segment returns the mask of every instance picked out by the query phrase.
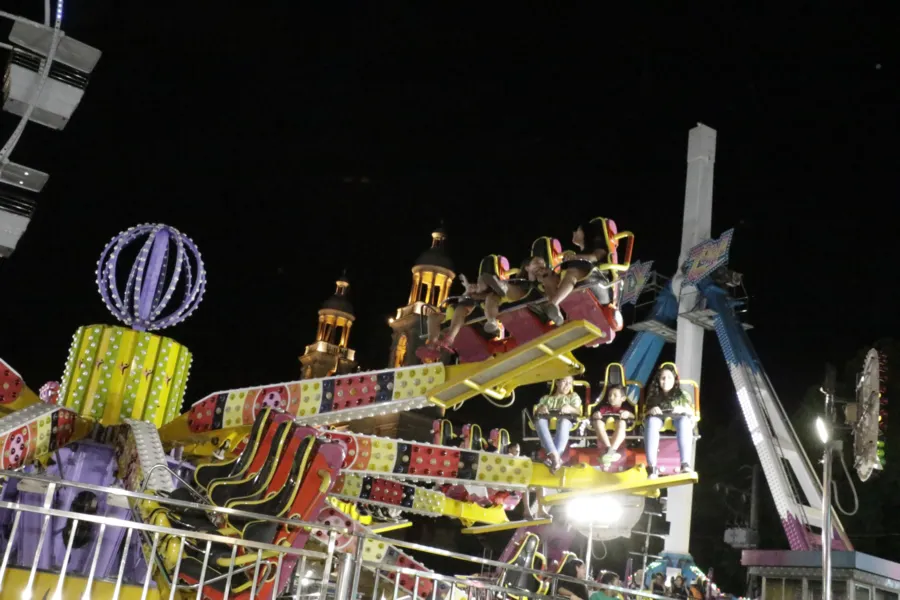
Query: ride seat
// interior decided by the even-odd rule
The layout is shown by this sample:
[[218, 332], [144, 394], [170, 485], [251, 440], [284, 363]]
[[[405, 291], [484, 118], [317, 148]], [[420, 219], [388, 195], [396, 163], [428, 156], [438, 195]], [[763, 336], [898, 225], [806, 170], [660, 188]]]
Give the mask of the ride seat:
[[[577, 417], [573, 415], [573, 430], [577, 428], [584, 421], [588, 418], [590, 413], [585, 414], [583, 404]], [[582, 380], [575, 380], [572, 387], [585, 387], [583, 398], [590, 398], [591, 392], [590, 382]], [[536, 404], [530, 412], [526, 409], [527, 422], [530, 431], [536, 431], [534, 411], [536, 408]], [[555, 431], [557, 424], [557, 417], [554, 416], [549, 419], [549, 426], [551, 431]], [[550, 394], [555, 390], [555, 382], [551, 385]]]
[[[576, 557], [575, 553], [569, 551], [565, 551], [557, 562], [555, 567], [551, 572], [556, 575], [560, 575], [568, 561]], [[538, 593], [545, 595], [549, 593], [551, 586], [551, 578], [546, 578], [543, 583], [543, 584]], [[557, 584], [557, 589], [560, 587]]]
[[[679, 379], [683, 390], [686, 387], [690, 387], [694, 402], [695, 429], [701, 418], [700, 405], [700, 390], [699, 385], [696, 381], [684, 379]], [[675, 428], [673, 423], [671, 417], [667, 417], [660, 432], [675, 432]], [[641, 419], [645, 418], [646, 414], [645, 399], [642, 399], [641, 408]], [[660, 367], [669, 366], [673, 368], [678, 374], [677, 366], [671, 362], [661, 363]]]
[[[291, 462], [291, 479], [275, 494], [257, 502], [256, 506], [234, 503], [230, 508], [267, 514], [286, 519], [309, 521], [323, 504], [336, 479], [344, 459], [344, 450], [338, 443], [321, 443], [311, 434], [303, 439], [301, 448]], [[309, 535], [306, 529], [263, 520], [251, 521], [239, 520], [233, 514], [228, 518], [241, 529], [212, 530], [209, 532], [275, 545], [298, 548], [304, 546]], [[258, 597], [274, 596], [287, 581], [284, 577], [277, 583], [271, 575], [275, 572], [279, 552], [263, 551], [261, 556], [260, 575], [256, 580]], [[198, 584], [203, 567], [205, 549], [186, 541], [178, 578], [190, 585]], [[209, 581], [226, 574], [230, 568], [232, 547], [227, 544], [213, 543], [204, 578]], [[253, 584], [252, 571], [239, 573], [235, 570], [229, 599], [248, 600]], [[172, 569], [177, 557], [180, 539], [176, 536], [165, 540], [160, 546], [166, 567]], [[204, 587], [203, 596], [212, 600], [224, 600], [224, 577]], [[234, 562], [236, 569], [254, 562], [258, 556], [254, 551], [236, 555]], [[168, 526], [164, 514], [154, 519], [155, 524]], [[273, 502], [280, 503], [281, 507], [273, 506]]]
[[206, 490], [213, 481], [217, 480], [243, 476], [247, 471], [254, 459], [265, 435], [268, 431], [275, 415], [270, 408], [266, 408], [257, 415], [243, 449], [240, 453], [232, 458], [221, 461], [215, 461], [197, 466], [193, 475], [194, 482], [198, 489]]
[[557, 239], [547, 236], [537, 238], [533, 243], [531, 251], [531, 257], [540, 257], [544, 259], [548, 268], [554, 269], [562, 263], [564, 254], [561, 242]]
[[[612, 313], [618, 307], [618, 298], [620, 294], [620, 285], [609, 286], [610, 283], [615, 284], [619, 281], [621, 275], [628, 271], [631, 262], [634, 240], [634, 235], [629, 231], [619, 232], [614, 220], [602, 217], [596, 217], [589, 222], [595, 225], [603, 231], [607, 252], [606, 262], [594, 265], [591, 274], [577, 284], [575, 290], [589, 290], [605, 310], [607, 320], [612, 328], [616, 331], [621, 331], [622, 323], [616, 323]], [[619, 260], [619, 244], [622, 239], [627, 240], [623, 258]], [[564, 269], [571, 262], [564, 260], [559, 267]], [[574, 263], [584, 264], [582, 261], [570, 261]]]
[[469, 450], [482, 451], [486, 446], [486, 444], [482, 434], [482, 430], [479, 424], [467, 424], [462, 427], [462, 442], [460, 446], [461, 448]]
[[502, 280], [508, 280], [511, 275], [512, 270], [509, 261], [505, 256], [493, 254], [483, 258], [479, 266], [479, 281], [485, 275], [493, 274]]
[[508, 430], [504, 428], [495, 428], [489, 432], [489, 441], [492, 451], [502, 454], [506, 453], [508, 448], [511, 444], [511, 437]]
[[[512, 566], [520, 568], [539, 569], [534, 564], [539, 563], [542, 570], [546, 560], [538, 551], [540, 539], [536, 534], [529, 532], [525, 536], [514, 554], [506, 563]], [[543, 584], [543, 579], [533, 573], [519, 572], [512, 572], [505, 570], [501, 573], [497, 586], [529, 593], [537, 593]], [[513, 598], [519, 598], [519, 596], [508, 594]]]
[[458, 445], [459, 436], [457, 436], [451, 421], [447, 419], [438, 419], [433, 422], [432, 431], [434, 444], [448, 446], [454, 446]]
[[[634, 421], [628, 426], [627, 431], [632, 431], [639, 419], [638, 411], [642, 394], [642, 387], [639, 382], [626, 380], [624, 365], [620, 363], [609, 363], [606, 368], [601, 391], [595, 401], [586, 406], [585, 415], [589, 418], [594, 411], [606, 397], [609, 387], [615, 385], [623, 386], [626, 391], [626, 401], [630, 406], [630, 410], [635, 416]], [[615, 431], [617, 419], [612, 417], [605, 420], [606, 430], [610, 432]]]

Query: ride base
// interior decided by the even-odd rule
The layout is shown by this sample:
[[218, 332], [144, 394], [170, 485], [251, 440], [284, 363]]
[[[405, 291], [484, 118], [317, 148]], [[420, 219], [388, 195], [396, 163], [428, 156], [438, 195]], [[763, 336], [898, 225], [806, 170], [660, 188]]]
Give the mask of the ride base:
[[[749, 576], [760, 578], [758, 594], [765, 600], [817, 600], [822, 598], [822, 553], [817, 551], [763, 550], [743, 550], [741, 564], [747, 568]], [[900, 587], [900, 564], [860, 552], [833, 550], [831, 555], [832, 565], [832, 597], [836, 600], [897, 600]]]

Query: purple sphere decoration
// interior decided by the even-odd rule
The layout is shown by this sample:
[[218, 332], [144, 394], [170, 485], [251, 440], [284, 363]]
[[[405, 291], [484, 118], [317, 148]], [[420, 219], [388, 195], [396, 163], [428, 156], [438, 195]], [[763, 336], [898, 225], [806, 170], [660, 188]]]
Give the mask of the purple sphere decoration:
[[[151, 331], [164, 329], [185, 320], [199, 305], [206, 288], [206, 272], [199, 252], [192, 240], [172, 227], [161, 224], [145, 224], [128, 229], [112, 239], [101, 254], [97, 269], [97, 283], [103, 301], [112, 314], [124, 324], [138, 331]], [[146, 237], [129, 272], [123, 295], [120, 292], [117, 276], [118, 260], [123, 249], [134, 242]], [[184, 296], [179, 305], [163, 315], [182, 279], [184, 280]], [[168, 277], [171, 259], [174, 255], [171, 277]]]

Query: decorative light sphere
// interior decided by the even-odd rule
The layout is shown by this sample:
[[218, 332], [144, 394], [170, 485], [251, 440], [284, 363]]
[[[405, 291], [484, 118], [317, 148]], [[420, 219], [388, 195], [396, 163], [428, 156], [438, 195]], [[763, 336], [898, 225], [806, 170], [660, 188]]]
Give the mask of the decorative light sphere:
[[[199, 252], [192, 240], [174, 228], [163, 224], [143, 224], [129, 229], [114, 237], [102, 252], [97, 268], [97, 283], [100, 294], [111, 313], [125, 325], [137, 331], [154, 331], [170, 327], [186, 319], [199, 305], [206, 288], [206, 272]], [[144, 240], [128, 273], [123, 293], [120, 286], [119, 261], [122, 252], [126, 247]], [[183, 280], [183, 297], [175, 298], [172, 309], [166, 310]]]

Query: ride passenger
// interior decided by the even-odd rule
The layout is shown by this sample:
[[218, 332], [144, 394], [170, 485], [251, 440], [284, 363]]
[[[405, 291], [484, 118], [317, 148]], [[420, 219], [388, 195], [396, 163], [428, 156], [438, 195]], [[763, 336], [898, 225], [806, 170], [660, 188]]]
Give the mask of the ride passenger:
[[548, 268], [546, 260], [541, 256], [532, 254], [528, 259], [524, 260], [517, 275], [504, 281], [505, 289], [504, 294], [491, 294], [484, 300], [484, 310], [486, 319], [484, 329], [488, 333], [495, 333], [500, 331], [500, 325], [498, 319], [500, 309], [502, 305], [521, 301], [536, 291], [544, 293], [545, 287], [544, 283], [545, 279], [559, 277]]
[[574, 289], [576, 284], [590, 275], [596, 265], [602, 263], [608, 254], [606, 239], [602, 221], [589, 221], [578, 226], [573, 233], [572, 243], [579, 248], [579, 253], [568, 253], [565, 258], [567, 266], [559, 275], [560, 279], [557, 285], [551, 284], [547, 286], [548, 300], [547, 314], [556, 325], [562, 325], [565, 321], [559, 306], [571, 293]]
[[[567, 376], [554, 382], [552, 393], [543, 396], [534, 408], [535, 424], [542, 445], [548, 456], [546, 463], [552, 473], [556, 473], [562, 465], [561, 457], [566, 448], [571, 430], [581, 413], [581, 398], [573, 391], [574, 383], [573, 377]], [[550, 421], [554, 416], [557, 420], [555, 437], [550, 435]]]
[[[589, 594], [587, 588], [584, 584], [578, 584], [567, 581], [559, 581], [557, 585], [557, 595], [574, 600], [588, 600]], [[583, 560], [576, 558], [570, 558], [562, 567], [560, 574], [567, 577], [584, 580], [586, 577], [586, 567]]]
[[[602, 589], [598, 589], [591, 594], [589, 600], [624, 600], [624, 596], [619, 592], [611, 590]], [[617, 573], [611, 572], [604, 572], [600, 578], [599, 582], [605, 586], [621, 587], [621, 581]]]
[[[611, 385], [607, 389], [605, 398], [592, 413], [591, 420], [597, 437], [599, 450], [605, 449], [605, 454], [600, 458], [606, 466], [622, 457], [618, 451], [625, 439], [627, 429], [634, 423], [635, 415], [623, 404], [626, 399], [626, 389], [620, 385]], [[615, 418], [615, 427], [614, 436], [611, 443], [606, 428], [606, 423], [609, 418]]]
[[658, 477], [657, 463], [660, 433], [667, 417], [671, 419], [676, 431], [677, 443], [681, 461], [680, 473], [692, 472], [690, 451], [693, 439], [694, 419], [694, 403], [689, 394], [681, 389], [679, 376], [674, 365], [669, 362], [660, 367], [651, 382], [647, 396], [644, 426], [645, 446], [650, 478]]
[[[468, 282], [464, 275], [459, 276], [466, 292], [460, 297], [446, 300], [444, 312], [435, 311], [428, 315], [427, 321], [428, 337], [426, 344], [417, 351], [417, 356], [422, 359], [436, 360], [440, 358], [441, 349], [450, 349], [459, 333], [465, 325], [466, 320], [480, 303], [484, 302], [486, 314], [490, 307], [497, 307], [508, 290], [508, 284], [501, 277], [499, 270], [508, 271], [508, 263], [504, 257], [490, 255], [481, 260], [478, 281], [474, 284]], [[492, 325], [490, 318], [484, 329], [489, 333], [499, 333], [499, 328], [494, 317]], [[449, 321], [450, 325], [442, 334], [441, 329], [442, 324]]]

